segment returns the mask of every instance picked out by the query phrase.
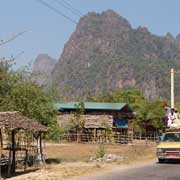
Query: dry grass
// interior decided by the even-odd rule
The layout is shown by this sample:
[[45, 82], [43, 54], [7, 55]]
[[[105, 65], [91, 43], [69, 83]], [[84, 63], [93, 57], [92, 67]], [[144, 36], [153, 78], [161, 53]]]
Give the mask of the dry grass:
[[106, 171], [111, 170], [117, 167], [117, 166], [122, 168], [127, 167], [134, 164], [144, 163], [149, 161], [155, 159], [155, 145], [142, 145], [144, 144], [136, 145], [105, 145], [105, 149], [107, 153], [114, 154], [127, 157], [125, 161], [121, 162], [117, 162], [105, 164], [97, 165], [96, 163], [92, 163], [88, 162], [91, 156], [95, 156], [96, 152], [99, 146], [95, 144], [48, 144], [46, 148], [46, 157], [52, 159], [57, 159], [61, 160], [61, 164], [55, 164], [47, 165], [39, 171], [31, 173], [10, 179], [13, 180], [63, 180], [74, 176], [78, 176], [86, 174], [91, 174], [98, 171]]
[[89, 144], [52, 144], [47, 144], [46, 149], [46, 157], [49, 158], [57, 158], [64, 162], [72, 162], [81, 161], [85, 162], [89, 160], [91, 156], [95, 154], [97, 147], [97, 145]]
[[[94, 144], [48, 144], [46, 148], [46, 157], [49, 158], [56, 158], [62, 161], [63, 162], [88, 162], [90, 158], [90, 157], [95, 156], [96, 153], [99, 146], [100, 145]], [[155, 154], [156, 146], [152, 144], [150, 145], [140, 144], [138, 145], [105, 145], [105, 150], [107, 154], [114, 154], [127, 157], [130, 161], [145, 159], [154, 158]]]

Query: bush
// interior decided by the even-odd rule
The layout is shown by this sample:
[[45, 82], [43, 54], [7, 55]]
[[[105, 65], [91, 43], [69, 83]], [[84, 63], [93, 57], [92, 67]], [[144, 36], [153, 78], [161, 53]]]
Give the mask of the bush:
[[60, 139], [61, 135], [63, 135], [65, 131], [65, 130], [57, 125], [53, 124], [55, 125], [50, 126], [49, 129], [48, 137], [47, 138], [53, 141], [58, 142]]
[[100, 144], [98, 147], [96, 154], [96, 158], [103, 158], [106, 153], [106, 150], [104, 144]]

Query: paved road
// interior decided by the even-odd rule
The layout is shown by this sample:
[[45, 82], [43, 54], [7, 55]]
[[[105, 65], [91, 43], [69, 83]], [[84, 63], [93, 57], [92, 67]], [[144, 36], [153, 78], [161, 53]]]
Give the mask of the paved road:
[[100, 174], [93, 175], [88, 177], [76, 178], [73, 180], [180, 180], [180, 163], [176, 164], [171, 163], [167, 164], [158, 164], [154, 163], [154, 164], [143, 166], [145, 167], [141, 167], [123, 170], [115, 170], [110, 173]]

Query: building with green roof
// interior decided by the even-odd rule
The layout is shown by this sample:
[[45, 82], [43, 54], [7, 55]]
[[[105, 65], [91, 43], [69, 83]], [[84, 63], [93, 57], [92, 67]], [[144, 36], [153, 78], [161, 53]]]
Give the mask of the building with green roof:
[[[128, 104], [124, 103], [108, 103], [92, 102], [84, 102], [83, 105], [84, 107], [83, 108], [87, 111], [95, 111], [93, 110], [98, 111], [120, 111], [125, 108], [128, 109], [129, 112], [132, 112], [132, 110], [129, 106]], [[55, 108], [60, 111], [62, 112], [65, 111], [73, 111], [79, 108], [80, 102], [69, 102], [65, 103], [59, 103], [55, 104]]]
[[84, 132], [86, 132], [94, 134], [98, 134], [99, 132], [103, 132], [110, 129], [116, 134], [120, 133], [131, 134], [133, 133], [133, 125], [134, 113], [131, 107], [126, 103], [113, 103], [91, 102], [67, 102], [65, 103], [59, 103], [55, 104], [55, 108], [59, 113], [59, 122], [60, 126], [65, 126], [72, 125], [72, 121], [73, 117], [76, 112], [81, 112], [78, 110], [82, 110], [83, 113], [79, 116], [84, 119]]

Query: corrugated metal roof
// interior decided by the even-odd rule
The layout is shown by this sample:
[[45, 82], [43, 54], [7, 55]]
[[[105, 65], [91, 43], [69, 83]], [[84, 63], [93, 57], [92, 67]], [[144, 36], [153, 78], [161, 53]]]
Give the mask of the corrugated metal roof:
[[[128, 106], [128, 104], [124, 103], [107, 103], [91, 102], [84, 102], [85, 109], [90, 110], [120, 110], [124, 108], [126, 106]], [[78, 106], [79, 102], [69, 102], [65, 103], [59, 103], [55, 104], [55, 108], [58, 110], [60, 110], [77, 109], [77, 104]]]

